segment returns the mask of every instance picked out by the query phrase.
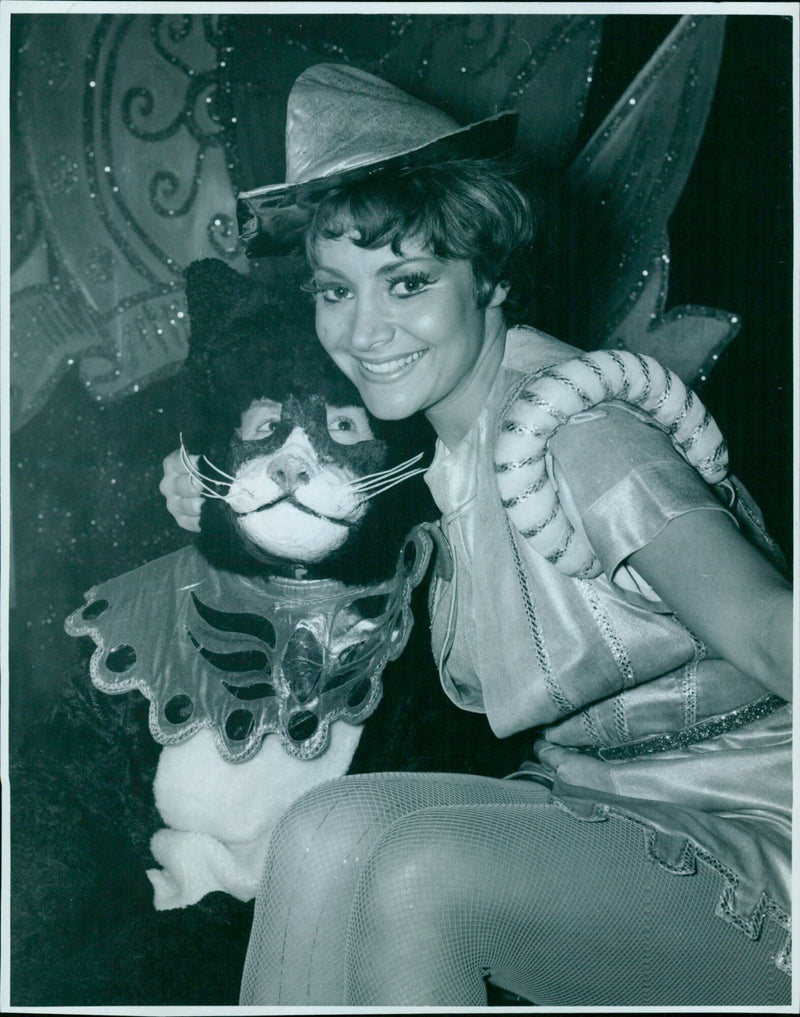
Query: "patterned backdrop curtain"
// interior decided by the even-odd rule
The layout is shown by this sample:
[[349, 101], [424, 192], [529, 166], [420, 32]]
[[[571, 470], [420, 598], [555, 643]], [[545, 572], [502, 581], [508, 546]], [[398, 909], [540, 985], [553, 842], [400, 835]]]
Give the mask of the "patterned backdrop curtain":
[[81, 379], [98, 400], [125, 394], [175, 368], [185, 355], [187, 327], [181, 270], [193, 258], [218, 255], [244, 270], [235, 232], [234, 207], [237, 186], [278, 181], [283, 171], [283, 126], [287, 94], [296, 75], [319, 58], [346, 60], [380, 75], [467, 123], [511, 106], [521, 111], [519, 149], [531, 179], [546, 180], [562, 199], [557, 211], [569, 218], [570, 245], [559, 245], [559, 274], [567, 267], [572, 285], [561, 285], [548, 311], [556, 317], [559, 301], [579, 287], [583, 299], [561, 323], [560, 333], [584, 346], [613, 345], [656, 353], [693, 381], [710, 348], [716, 353], [735, 331], [724, 314], [662, 323], [668, 264], [666, 227], [699, 145], [716, 80], [726, 19], [684, 17], [622, 96], [582, 152], [575, 150], [599, 45], [602, 18], [590, 16], [436, 16], [308, 18], [301, 25], [286, 16], [243, 18], [158, 14], [33, 16], [21, 19], [17, 46], [16, 165], [28, 169], [15, 189], [18, 221], [41, 225], [40, 235], [15, 227], [12, 378], [14, 427], [25, 423], [42, 405], [64, 368], [78, 361]]

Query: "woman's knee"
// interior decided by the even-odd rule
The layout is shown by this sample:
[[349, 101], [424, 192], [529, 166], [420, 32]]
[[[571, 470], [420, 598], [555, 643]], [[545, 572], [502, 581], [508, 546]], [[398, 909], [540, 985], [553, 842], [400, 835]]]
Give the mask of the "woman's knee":
[[421, 924], [430, 930], [451, 917], [454, 903], [464, 892], [465, 871], [460, 858], [464, 845], [462, 833], [452, 825], [453, 809], [428, 808], [398, 818], [385, 830], [372, 849], [361, 876], [356, 899], [356, 910], [369, 921], [373, 933], [378, 934], [382, 925], [390, 932], [405, 921]]
[[473, 873], [470, 880], [465, 879], [465, 866], [459, 863], [458, 852], [463, 842], [463, 832], [452, 808], [430, 808], [399, 818], [379, 838], [362, 871], [350, 916], [346, 948], [347, 996], [349, 1003], [417, 1003], [446, 1000], [463, 1006], [485, 1003], [483, 926], [482, 911], [476, 915], [463, 905], [468, 902], [470, 882], [480, 882], [483, 872]]
[[270, 845], [270, 857], [283, 856], [299, 864], [308, 859], [318, 865], [320, 858], [345, 859], [364, 850], [394, 817], [396, 808], [382, 781], [370, 775], [351, 775], [325, 782], [307, 791], [293, 803], [277, 824]]
[[345, 779], [337, 779], [316, 786], [299, 797], [278, 820], [270, 842], [269, 857], [284, 857], [299, 863], [312, 851], [317, 851], [321, 845], [334, 852], [340, 849], [342, 840], [349, 840], [354, 823], [350, 807], [351, 801]]

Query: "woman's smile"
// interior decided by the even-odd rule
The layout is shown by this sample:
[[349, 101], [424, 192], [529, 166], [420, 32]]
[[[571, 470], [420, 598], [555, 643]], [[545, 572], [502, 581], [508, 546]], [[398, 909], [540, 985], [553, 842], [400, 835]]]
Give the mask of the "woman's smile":
[[465, 429], [480, 410], [502, 359], [505, 328], [500, 307], [507, 290], [497, 286], [486, 306], [478, 306], [477, 289], [470, 261], [438, 259], [417, 242], [405, 242], [399, 255], [390, 245], [375, 249], [361, 248], [349, 237], [317, 240], [314, 248], [312, 288], [316, 304], [316, 327], [320, 341], [340, 369], [355, 384], [369, 410], [381, 419], [401, 419], [423, 410], [439, 432]]
[[368, 375], [376, 376], [387, 382], [395, 380], [398, 376], [425, 356], [428, 350], [422, 349], [403, 357], [386, 360], [371, 360], [364, 358], [356, 358], [359, 365]]

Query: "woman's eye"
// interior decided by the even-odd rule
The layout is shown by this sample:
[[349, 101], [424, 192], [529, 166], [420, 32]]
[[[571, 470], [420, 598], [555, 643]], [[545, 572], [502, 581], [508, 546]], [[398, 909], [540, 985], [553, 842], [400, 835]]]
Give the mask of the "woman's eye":
[[282, 410], [282, 404], [274, 400], [268, 399], [256, 400], [242, 413], [241, 424], [239, 431], [240, 438], [245, 441], [259, 440], [272, 436], [280, 422]]
[[423, 273], [414, 273], [414, 274], [390, 280], [390, 293], [395, 296], [402, 297], [412, 296], [424, 290], [432, 281], [430, 277]]

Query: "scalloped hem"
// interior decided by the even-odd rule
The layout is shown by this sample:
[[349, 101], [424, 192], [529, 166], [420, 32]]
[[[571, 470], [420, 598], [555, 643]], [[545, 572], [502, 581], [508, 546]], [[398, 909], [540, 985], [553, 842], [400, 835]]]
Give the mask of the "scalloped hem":
[[690, 875], [696, 871], [698, 862], [714, 871], [722, 880], [722, 887], [716, 903], [715, 914], [753, 941], [758, 940], [763, 933], [765, 921], [773, 922], [783, 934], [781, 945], [773, 959], [777, 968], [788, 976], [792, 974], [791, 918], [790, 911], [765, 890], [756, 894], [743, 892], [743, 878], [688, 834], [658, 829], [652, 822], [637, 813], [636, 804], [655, 806], [671, 812], [676, 808], [671, 803], [655, 802], [626, 805], [619, 801], [611, 802], [604, 799], [613, 797], [592, 789], [575, 787], [559, 780], [547, 766], [532, 762], [505, 778], [530, 780], [549, 788], [553, 803], [576, 819], [586, 822], [603, 822], [613, 816], [633, 824], [644, 832], [647, 857], [672, 875]]

